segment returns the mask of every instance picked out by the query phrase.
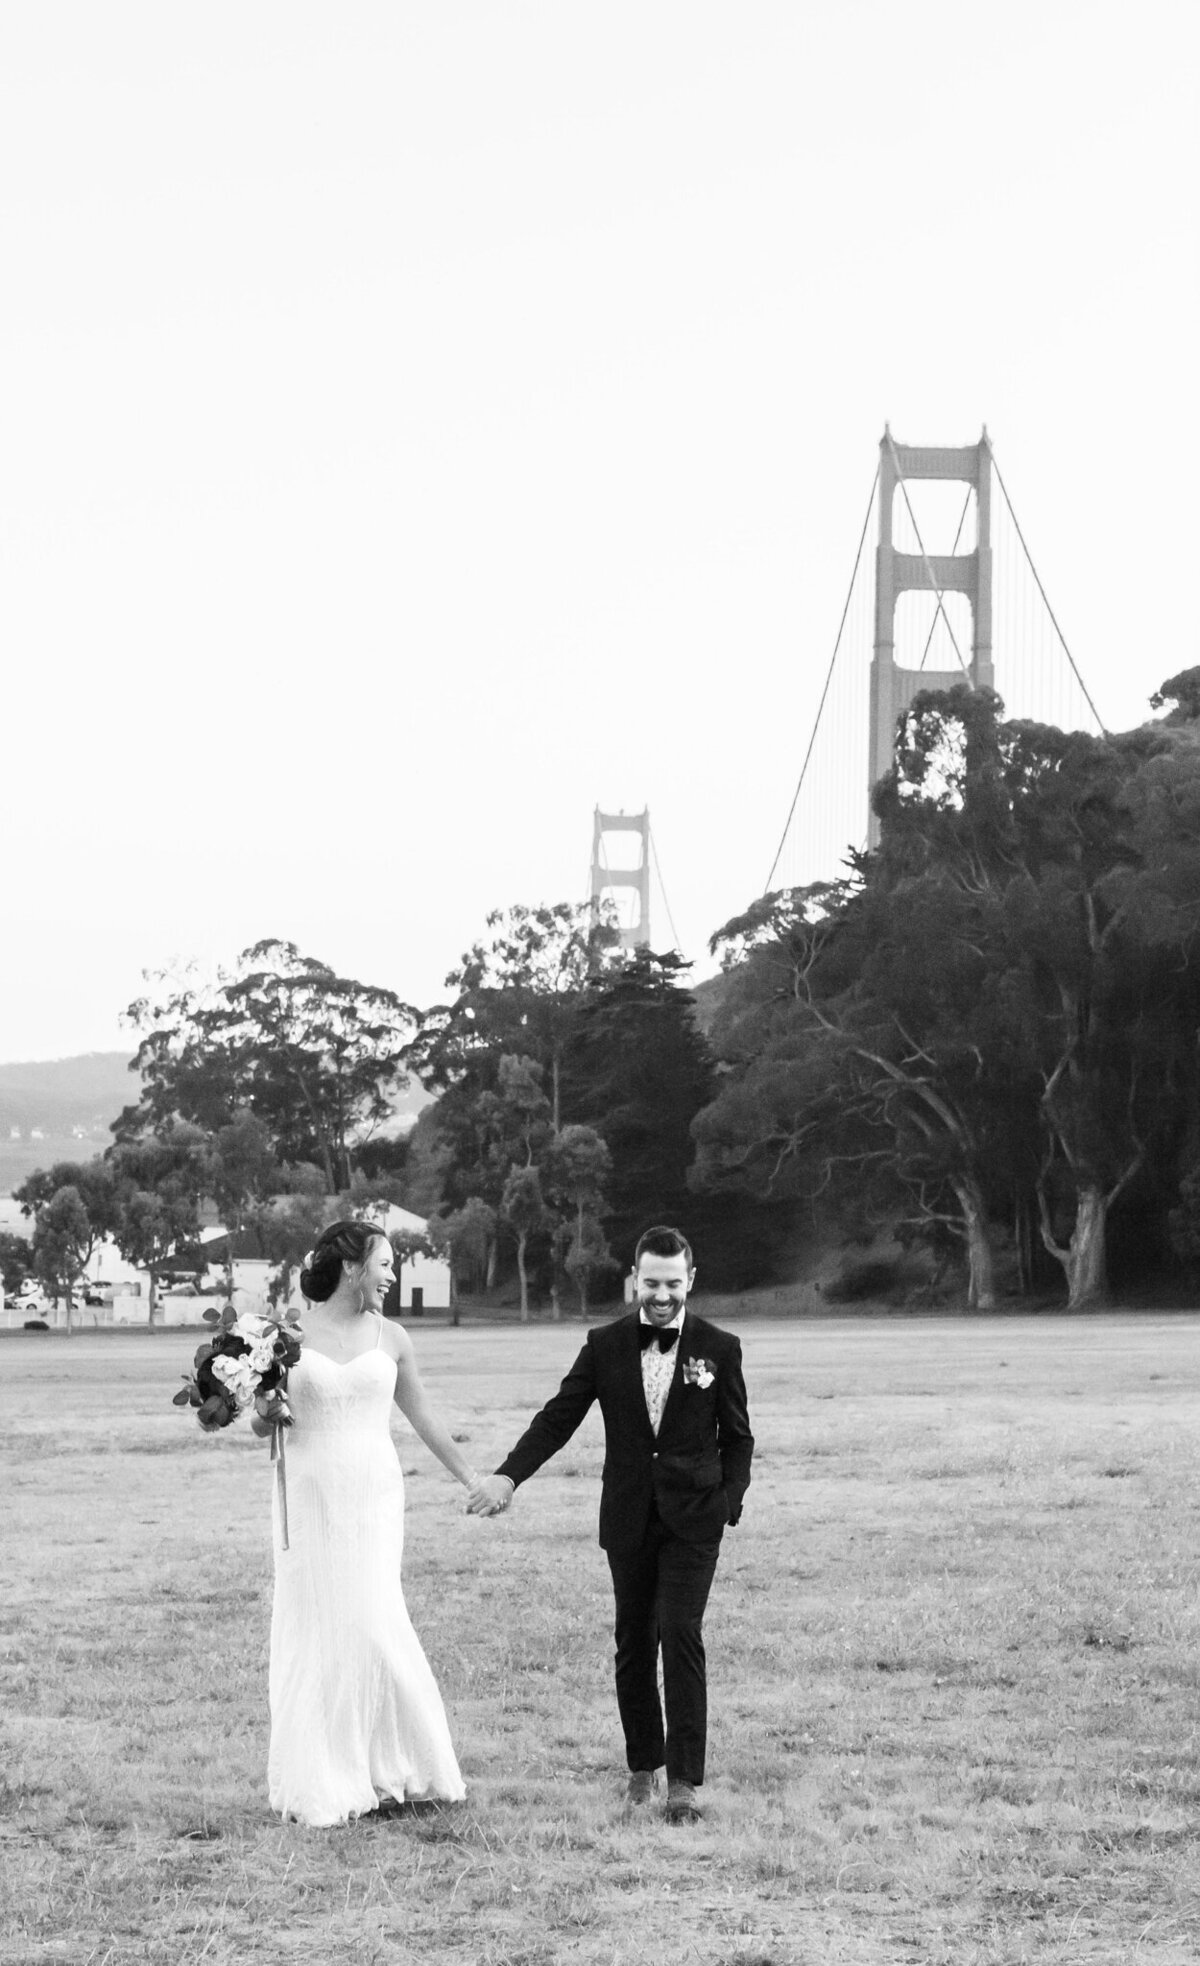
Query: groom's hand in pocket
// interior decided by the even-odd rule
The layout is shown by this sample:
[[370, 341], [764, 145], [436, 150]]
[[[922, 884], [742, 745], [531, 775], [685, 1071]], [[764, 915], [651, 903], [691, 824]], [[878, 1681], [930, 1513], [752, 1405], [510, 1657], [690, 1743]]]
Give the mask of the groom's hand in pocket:
[[478, 1478], [469, 1491], [467, 1513], [488, 1516], [504, 1511], [509, 1505], [515, 1490], [514, 1484], [506, 1477], [495, 1474]]

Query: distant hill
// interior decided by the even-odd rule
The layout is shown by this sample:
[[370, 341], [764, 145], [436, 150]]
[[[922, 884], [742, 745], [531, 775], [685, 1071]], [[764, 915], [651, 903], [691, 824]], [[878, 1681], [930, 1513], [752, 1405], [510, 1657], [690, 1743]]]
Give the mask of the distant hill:
[[0, 1193], [9, 1193], [36, 1169], [60, 1160], [86, 1160], [111, 1145], [111, 1124], [137, 1096], [139, 1079], [129, 1071], [130, 1054], [123, 1052], [93, 1052], [63, 1059], [0, 1064]]
[[[0, 1195], [8, 1195], [37, 1169], [65, 1160], [87, 1160], [112, 1145], [111, 1126], [123, 1109], [137, 1099], [140, 1078], [129, 1070], [130, 1054], [122, 1052], [95, 1052], [57, 1060], [0, 1064]], [[415, 1080], [396, 1099], [396, 1123], [384, 1132], [405, 1132], [431, 1098]]]

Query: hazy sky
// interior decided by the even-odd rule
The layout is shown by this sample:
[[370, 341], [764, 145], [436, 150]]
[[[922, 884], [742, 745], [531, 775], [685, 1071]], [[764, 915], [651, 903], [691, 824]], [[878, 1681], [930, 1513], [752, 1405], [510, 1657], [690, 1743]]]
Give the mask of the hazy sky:
[[973, 443], [985, 421], [1057, 613], [1109, 725], [1137, 722], [1157, 682], [1200, 657], [1191, 587], [1200, 535], [1197, 23], [1195, 0], [1008, 1], [628, 0], [203, 0], [11, 0], [0, 9], [0, 800], [4, 836], [0, 1059], [48, 1056], [128, 1042], [117, 1020], [148, 967], [182, 954], [221, 959], [268, 934], [425, 1004], [494, 905], [584, 896], [594, 806], [649, 808], [671, 911], [688, 955], [764, 885], [843, 601], [884, 422], [906, 443]]

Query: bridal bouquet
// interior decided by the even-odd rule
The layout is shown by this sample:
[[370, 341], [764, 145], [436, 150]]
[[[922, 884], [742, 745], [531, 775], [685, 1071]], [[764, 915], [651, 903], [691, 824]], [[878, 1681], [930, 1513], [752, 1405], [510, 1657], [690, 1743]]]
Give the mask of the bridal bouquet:
[[214, 1327], [213, 1336], [196, 1351], [192, 1372], [172, 1403], [196, 1409], [198, 1422], [204, 1431], [215, 1431], [229, 1425], [239, 1414], [253, 1409], [261, 1418], [272, 1421], [277, 1428], [292, 1424], [286, 1397], [287, 1371], [300, 1355], [301, 1333], [295, 1316], [287, 1312], [238, 1312], [229, 1304], [219, 1311], [206, 1310], [204, 1321]]
[[174, 1405], [194, 1407], [201, 1428], [211, 1432], [229, 1425], [240, 1413], [253, 1409], [260, 1418], [272, 1423], [271, 1458], [276, 1468], [283, 1549], [289, 1549], [284, 1442], [284, 1430], [293, 1423], [287, 1399], [287, 1372], [300, 1356], [301, 1332], [297, 1318], [287, 1310], [267, 1312], [238, 1312], [228, 1304], [220, 1311], [206, 1310], [204, 1321], [214, 1328], [212, 1337], [195, 1354], [193, 1370], [173, 1399]]

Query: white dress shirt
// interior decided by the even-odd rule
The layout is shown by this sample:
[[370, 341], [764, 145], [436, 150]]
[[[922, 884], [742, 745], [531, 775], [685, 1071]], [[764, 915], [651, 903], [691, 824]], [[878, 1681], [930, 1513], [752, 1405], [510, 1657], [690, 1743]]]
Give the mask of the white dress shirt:
[[[680, 1344], [678, 1336], [674, 1345], [669, 1351], [663, 1352], [657, 1344], [647, 1344], [641, 1354], [642, 1377], [648, 1413], [653, 1433], [657, 1436], [674, 1374], [677, 1366]], [[666, 1327], [655, 1325], [643, 1312], [639, 1311], [639, 1322], [643, 1327], [653, 1325], [653, 1329], [681, 1331], [686, 1308], [682, 1308]]]

